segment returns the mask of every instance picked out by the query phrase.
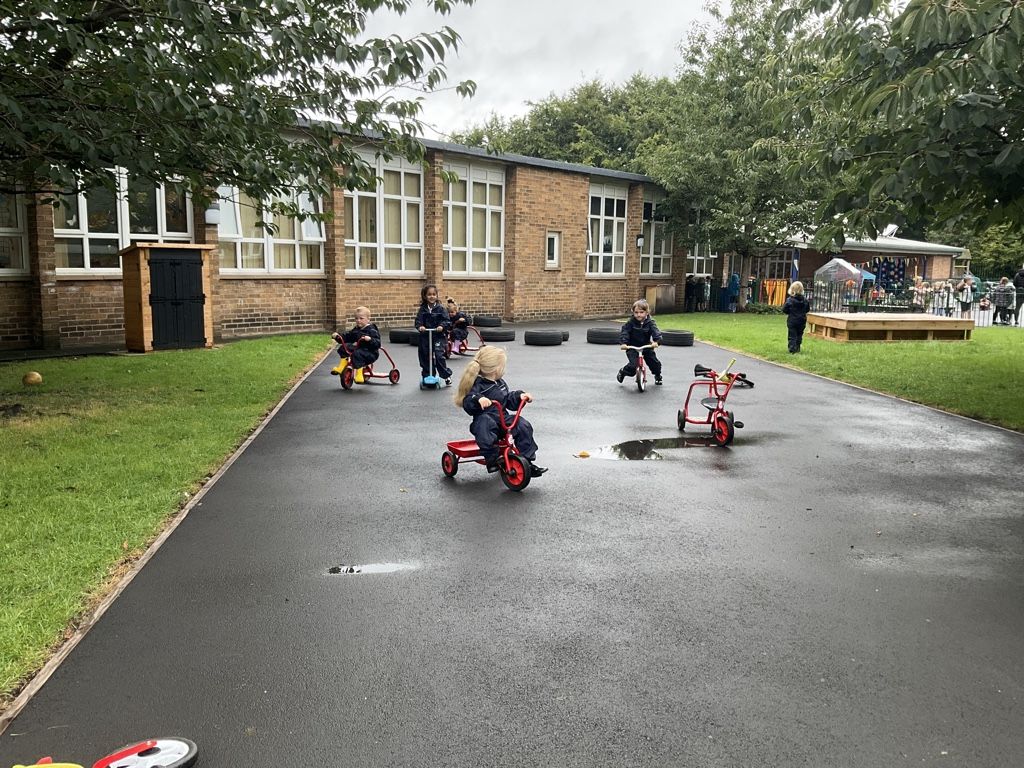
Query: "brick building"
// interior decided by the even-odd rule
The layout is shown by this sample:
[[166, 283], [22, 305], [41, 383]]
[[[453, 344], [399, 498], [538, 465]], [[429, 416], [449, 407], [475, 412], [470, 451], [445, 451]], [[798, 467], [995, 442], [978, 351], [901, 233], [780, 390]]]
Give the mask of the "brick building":
[[[437, 283], [442, 296], [451, 295], [470, 313], [487, 313], [513, 321], [621, 316], [653, 286], [671, 286], [659, 311], [682, 307], [684, 272], [711, 274], [716, 264], [714, 255], [689, 255], [686, 248], [674, 247], [656, 208], [662, 191], [646, 176], [513, 155], [493, 155], [470, 147], [427, 141], [426, 165], [376, 158], [369, 144], [362, 150], [379, 175], [377, 188], [353, 193], [338, 189], [325, 201], [295, 200], [303, 210], [331, 212], [327, 222], [277, 220], [274, 234], [256, 226], [259, 206], [234, 189], [222, 188], [219, 210], [195, 210], [185, 190], [170, 183], [155, 188], [118, 175], [119, 195], [103, 191], [67, 198], [60, 208], [15, 196], [0, 196], [0, 349], [74, 349], [125, 344], [120, 252], [135, 242], [214, 244], [211, 301], [215, 341], [280, 332], [321, 331], [350, 323], [355, 306], [368, 305], [380, 326], [410, 326], [424, 283]], [[444, 181], [444, 170], [455, 172], [459, 181]]]

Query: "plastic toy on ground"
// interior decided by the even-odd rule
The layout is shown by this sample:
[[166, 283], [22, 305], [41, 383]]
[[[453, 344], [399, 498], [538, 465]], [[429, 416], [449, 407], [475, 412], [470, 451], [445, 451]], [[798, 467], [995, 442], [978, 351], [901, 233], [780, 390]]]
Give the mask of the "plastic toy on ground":
[[442, 386], [442, 381], [435, 369], [433, 338], [434, 329], [429, 328], [422, 332], [428, 334], [428, 374], [421, 379], [420, 384], [420, 389], [440, 389]]
[[[375, 373], [373, 363], [356, 370], [349, 364], [345, 364], [339, 375], [339, 379], [343, 389], [351, 389], [354, 383], [364, 384], [375, 378], [386, 379], [392, 384], [397, 384], [400, 379], [400, 372], [387, 350], [382, 345], [379, 350], [387, 359], [391, 366], [390, 370], [386, 373]], [[349, 360], [353, 351], [359, 347], [358, 341], [350, 347], [339, 334], [335, 334], [331, 337], [339, 344], [344, 352], [344, 357]]]
[[[683, 432], [687, 424], [710, 425], [712, 430], [712, 436], [716, 444], [723, 447], [728, 445], [734, 440], [735, 430], [744, 427], [743, 423], [735, 420], [734, 412], [725, 410], [726, 400], [733, 387], [751, 388], [755, 385], [742, 373], [730, 373], [729, 369], [736, 362], [734, 357], [722, 373], [698, 364], [694, 367], [695, 380], [690, 385], [687, 392], [684, 408], [677, 413], [677, 427]], [[701, 398], [698, 403], [707, 411], [704, 419], [693, 418], [690, 414], [691, 400], [695, 391], [704, 392], [706, 388], [707, 396]]]
[[[522, 399], [511, 423], [506, 423], [505, 410], [499, 402], [491, 405], [498, 409], [500, 428], [498, 438], [495, 443], [495, 448], [498, 452], [496, 471], [500, 472], [502, 480], [507, 488], [513, 491], [521, 491], [528, 486], [532, 476], [532, 463], [519, 453], [515, 446], [512, 433], [519, 420], [527, 401]], [[448, 442], [441, 461], [443, 473], [448, 477], [455, 477], [460, 463], [472, 462], [486, 466], [486, 462], [476, 441], [471, 439]]]
[[[195, 764], [198, 754], [198, 749], [195, 743], [183, 737], [164, 737], [142, 741], [125, 746], [95, 762], [91, 768], [189, 768]], [[45, 757], [30, 766], [17, 765], [13, 768], [28, 768], [45, 765], [51, 768], [84, 768], [76, 763], [55, 763], [51, 757]]]
[[644, 392], [647, 384], [647, 366], [642, 351], [646, 349], [651, 349], [655, 347], [651, 344], [640, 346], [627, 345], [625, 349], [631, 349], [635, 350], [639, 353], [637, 357], [636, 370], [634, 377], [638, 391]]

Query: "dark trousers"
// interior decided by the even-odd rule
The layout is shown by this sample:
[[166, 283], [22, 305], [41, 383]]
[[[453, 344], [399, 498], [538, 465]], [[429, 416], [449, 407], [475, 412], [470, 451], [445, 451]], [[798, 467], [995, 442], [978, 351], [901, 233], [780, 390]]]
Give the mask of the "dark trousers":
[[[361, 368], [370, 365], [378, 359], [379, 355], [379, 351], [361, 347], [357, 347], [349, 358], [349, 365], [354, 368]], [[344, 348], [339, 346], [338, 351], [339, 357], [344, 358], [347, 356]]]
[[[485, 459], [493, 458], [498, 454], [494, 447], [501, 429], [498, 414], [491, 409], [474, 418], [470, 429]], [[535, 460], [538, 447], [534, 441], [532, 425], [525, 419], [521, 417], [512, 432], [512, 437], [518, 452], [531, 462]], [[506, 422], [511, 421], [512, 416], [506, 413]]]
[[450, 339], [453, 341], [465, 341], [468, 337], [468, 329], [465, 327], [453, 327], [450, 333]]
[[1005, 307], [994, 307], [994, 317], [998, 318], [999, 321], [1005, 324], [1011, 324], [1011, 317], [1013, 314], [1013, 310], [1009, 306]]
[[788, 334], [788, 350], [792, 353], [799, 352], [802, 342], [802, 338], [806, 325], [806, 321], [787, 322]]
[[447, 366], [445, 360], [445, 344], [444, 335], [435, 331], [432, 335], [433, 343], [430, 343], [431, 335], [425, 332], [421, 332], [419, 337], [418, 356], [421, 369], [421, 377], [429, 376], [429, 366], [431, 350], [433, 346], [433, 354], [435, 375], [446, 379], [452, 377], [452, 372]]
[[1024, 289], [1017, 289], [1015, 299], [1016, 299], [1016, 303], [1014, 311], [1014, 324], [1018, 323], [1022, 307], [1024, 303]]
[[[641, 352], [648, 367], [655, 376], [660, 376], [662, 371], [662, 365], [656, 354], [654, 349], [645, 349]], [[632, 376], [636, 374], [636, 370], [638, 359], [640, 353], [634, 349], [626, 349], [626, 355], [628, 360], [627, 364], [623, 369], [623, 373], [627, 376]]]

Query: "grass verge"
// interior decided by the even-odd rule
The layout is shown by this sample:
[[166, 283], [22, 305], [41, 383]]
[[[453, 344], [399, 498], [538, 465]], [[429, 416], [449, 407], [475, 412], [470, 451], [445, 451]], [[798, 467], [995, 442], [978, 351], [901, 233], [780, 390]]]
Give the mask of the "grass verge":
[[[696, 338], [728, 349], [856, 385], [1019, 431], [1024, 431], [1024, 395], [1020, 389], [1024, 377], [1024, 329], [1005, 327], [976, 328], [968, 342], [913, 341], [836, 343], [805, 335], [801, 353], [791, 356], [787, 350], [787, 330], [784, 316], [718, 313], [658, 315], [659, 328], [692, 330]], [[705, 365], [720, 365], [722, 361], [706, 360]]]
[[[9, 703], [17, 689], [34, 673], [108, 589], [112, 579], [143, 552], [169, 520], [254, 429], [300, 375], [331, 346], [325, 335], [292, 335], [237, 342], [211, 349], [165, 351], [146, 355], [63, 358], [0, 364], [0, 711]], [[24, 387], [21, 376], [30, 369], [42, 373], [42, 385]]]

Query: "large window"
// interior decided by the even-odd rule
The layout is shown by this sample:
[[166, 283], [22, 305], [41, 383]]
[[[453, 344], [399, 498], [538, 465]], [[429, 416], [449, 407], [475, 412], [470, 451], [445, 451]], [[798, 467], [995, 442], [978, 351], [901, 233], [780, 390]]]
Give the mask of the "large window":
[[192, 223], [190, 199], [183, 185], [172, 183], [156, 185], [119, 171], [115, 174], [115, 189], [99, 188], [76, 194], [57, 195], [59, 203], [54, 209], [54, 224], [56, 263], [58, 270], [75, 270], [113, 272], [120, 269], [119, 251], [134, 242], [192, 241]]
[[[221, 270], [290, 271], [323, 271], [323, 224], [316, 220], [282, 216], [271, 211], [270, 206], [274, 201], [270, 201], [265, 205], [251, 198], [242, 191], [223, 186], [217, 191], [220, 198], [219, 246]], [[304, 193], [289, 200], [282, 198], [278, 202], [297, 202], [300, 211], [307, 213], [320, 213], [319, 203]], [[260, 226], [261, 221], [271, 227]]]
[[671, 236], [666, 233], [666, 217], [662, 214], [658, 213], [656, 201], [648, 199], [644, 201], [642, 230], [644, 238], [644, 244], [640, 259], [640, 273], [646, 275], [661, 275], [672, 274], [672, 243]]
[[587, 270], [587, 275], [623, 275], [625, 271], [625, 241], [627, 188], [610, 185], [591, 184], [590, 199]]
[[691, 251], [687, 261], [687, 266], [686, 273], [698, 276], [703, 276], [707, 277], [713, 275], [715, 268], [715, 262], [718, 258], [718, 253], [711, 250], [710, 244], [696, 244]]
[[375, 167], [378, 178], [376, 184], [370, 189], [346, 192], [344, 213], [346, 270], [369, 273], [423, 273], [423, 236], [422, 167], [401, 158], [386, 162], [381, 158], [367, 158], [368, 162]]
[[448, 274], [494, 275], [503, 273], [504, 173], [503, 168], [478, 165], [446, 164], [446, 170], [457, 174], [459, 180], [447, 183], [444, 204], [444, 271]]
[[756, 274], [761, 279], [773, 279], [786, 280], [790, 279], [795, 251], [790, 250], [774, 251], [766, 256], [756, 260]]
[[0, 193], [0, 275], [21, 274], [27, 273], [27, 238], [24, 203], [20, 196]]

